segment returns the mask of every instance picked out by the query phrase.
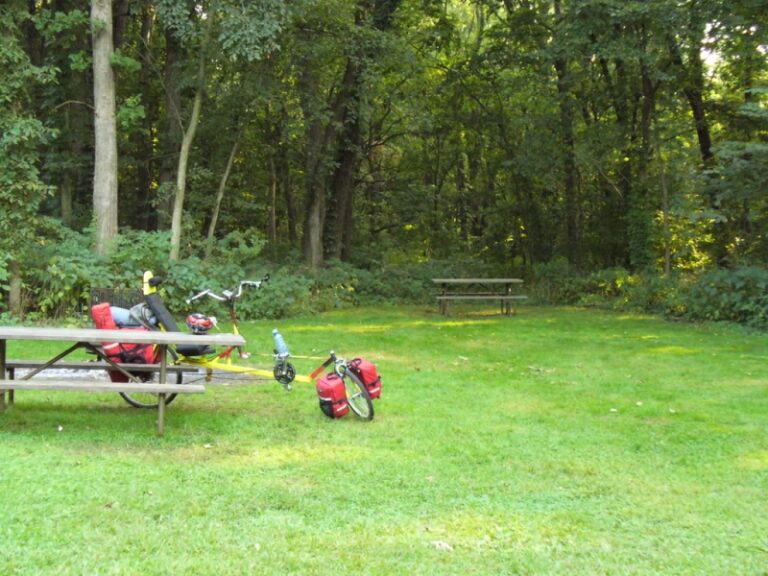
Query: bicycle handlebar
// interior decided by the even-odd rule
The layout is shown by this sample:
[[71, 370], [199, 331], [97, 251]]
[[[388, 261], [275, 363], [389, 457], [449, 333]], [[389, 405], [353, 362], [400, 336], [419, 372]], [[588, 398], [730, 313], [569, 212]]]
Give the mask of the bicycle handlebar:
[[209, 297], [222, 302], [232, 302], [241, 297], [244, 287], [251, 287], [260, 288], [263, 283], [269, 280], [270, 277], [268, 273], [260, 281], [246, 280], [240, 281], [235, 290], [224, 290], [220, 295], [210, 289], [203, 290], [185, 301], [189, 304], [203, 297]]

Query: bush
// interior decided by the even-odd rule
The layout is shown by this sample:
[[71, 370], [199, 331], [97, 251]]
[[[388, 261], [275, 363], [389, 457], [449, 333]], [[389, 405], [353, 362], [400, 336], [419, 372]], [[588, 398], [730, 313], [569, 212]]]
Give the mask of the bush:
[[112, 273], [107, 263], [92, 252], [90, 238], [63, 228], [52, 229], [52, 238], [35, 247], [34, 258], [29, 258], [23, 269], [23, 283], [27, 308], [45, 317], [68, 315], [77, 310], [82, 302], [88, 301], [91, 287], [96, 281], [110, 286], [113, 281]]
[[531, 293], [535, 300], [541, 303], [557, 305], [570, 304], [576, 304], [584, 294], [586, 283], [585, 278], [581, 275], [563, 258], [558, 258], [546, 263], [539, 263], [534, 265]]
[[692, 284], [685, 297], [686, 315], [689, 319], [700, 320], [730, 321], [755, 327], [765, 327], [768, 323], [768, 271], [762, 268], [752, 267], [743, 267], [732, 270], [718, 270], [705, 273]]
[[[145, 269], [165, 278], [161, 291], [171, 312], [178, 315], [190, 312], [185, 299], [206, 288], [218, 291], [235, 288], [241, 279], [259, 280], [269, 271], [272, 279], [237, 303], [241, 318], [275, 318], [373, 303], [434, 303], [435, 287], [431, 279], [438, 277], [506, 275], [508, 271], [498, 271], [476, 260], [457, 259], [441, 261], [384, 263], [371, 259], [357, 266], [334, 260], [316, 272], [299, 263], [282, 263], [278, 266], [259, 258], [265, 241], [253, 230], [231, 233], [211, 246], [206, 259], [194, 255], [168, 264], [169, 233], [161, 232], [124, 231], [108, 257], [100, 257], [91, 252], [92, 236], [47, 223], [46, 239], [33, 248], [34, 257], [25, 262], [23, 282], [25, 302], [33, 314], [49, 317], [79, 314], [89, 304], [91, 288], [140, 288]], [[756, 327], [768, 327], [768, 270], [754, 267], [710, 271], [698, 277], [666, 277], [651, 273], [633, 274], [620, 267], [581, 275], [562, 258], [533, 266], [530, 293], [540, 304], [573, 304], [638, 310], [695, 320], [731, 321]], [[209, 300], [195, 302], [194, 310], [221, 315], [221, 304]], [[207, 251], [202, 239], [189, 247], [201, 255]], [[4, 264], [0, 261], [0, 284], [7, 281]]]

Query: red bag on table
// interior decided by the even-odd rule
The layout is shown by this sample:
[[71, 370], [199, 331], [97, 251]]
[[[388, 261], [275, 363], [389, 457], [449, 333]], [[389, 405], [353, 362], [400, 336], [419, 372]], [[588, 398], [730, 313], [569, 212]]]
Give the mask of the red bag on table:
[[[105, 342], [101, 344], [108, 358], [117, 363], [151, 364], [158, 363], [157, 352], [154, 346], [146, 344], [126, 344], [110, 342]], [[92, 307], [91, 312], [96, 328], [101, 329], [114, 330], [118, 328], [113, 319], [109, 302], [103, 302]], [[120, 372], [113, 370], [108, 372], [111, 382], [127, 382], [128, 378]], [[142, 327], [121, 328], [121, 330], [147, 330]]]

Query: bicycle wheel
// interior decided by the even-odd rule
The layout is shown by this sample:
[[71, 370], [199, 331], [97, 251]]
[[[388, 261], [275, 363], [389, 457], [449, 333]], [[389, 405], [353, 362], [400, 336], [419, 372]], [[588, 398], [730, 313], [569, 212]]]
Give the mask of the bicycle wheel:
[[[129, 393], [119, 392], [120, 395], [127, 403], [136, 408], [146, 408], [150, 409], [157, 408], [159, 404], [159, 398], [157, 394], [145, 393]], [[165, 401], [166, 406], [170, 404], [176, 398], [177, 394], [168, 394]], [[183, 372], [177, 372], [176, 377], [176, 384], [183, 384]]]
[[283, 363], [285, 364], [275, 366], [273, 372], [275, 380], [282, 384], [286, 390], [292, 390], [291, 383], [295, 378], [296, 374], [295, 367], [290, 363]]
[[352, 372], [348, 370], [345, 374], [343, 379], [345, 386], [348, 404], [352, 411], [359, 417], [365, 420], [372, 420], [374, 416], [374, 411], [373, 404], [367, 389], [360, 379]]

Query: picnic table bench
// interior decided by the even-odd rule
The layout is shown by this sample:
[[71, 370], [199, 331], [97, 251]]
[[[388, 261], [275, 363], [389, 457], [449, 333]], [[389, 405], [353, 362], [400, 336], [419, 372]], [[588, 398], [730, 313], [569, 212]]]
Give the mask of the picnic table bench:
[[498, 300], [501, 305], [501, 313], [507, 315], [516, 313], [511, 303], [516, 300], [525, 300], [527, 296], [515, 291], [525, 282], [519, 278], [436, 278], [431, 281], [440, 287], [441, 291], [436, 297], [440, 306], [440, 312], [444, 315], [448, 315], [450, 301], [457, 300]]
[[[157, 434], [163, 436], [166, 398], [170, 394], [204, 392], [204, 385], [168, 384], [167, 379], [168, 372], [179, 372], [178, 368], [167, 364], [168, 347], [179, 345], [242, 346], [245, 342], [242, 336], [233, 334], [196, 335], [187, 333], [134, 330], [117, 330], [50, 328], [0, 327], [0, 411], [4, 410], [6, 405], [5, 399], [7, 391], [12, 404], [13, 390], [56, 390], [60, 391], [146, 393], [158, 394]], [[124, 383], [104, 382], [82, 379], [32, 379], [39, 373], [50, 368], [65, 368], [88, 363], [64, 362], [64, 358], [81, 348], [95, 354], [99, 359], [100, 369], [107, 368], [128, 374], [130, 380]], [[45, 362], [6, 361], [6, 344], [8, 340], [30, 340], [68, 342], [72, 344], [60, 353]], [[104, 342], [115, 342], [153, 345], [159, 347], [159, 365], [121, 365], [108, 358], [101, 347]], [[141, 383], [127, 371], [156, 371], [159, 375], [157, 383]], [[31, 370], [20, 379], [15, 379], [15, 368], [25, 367], [26, 363]]]

